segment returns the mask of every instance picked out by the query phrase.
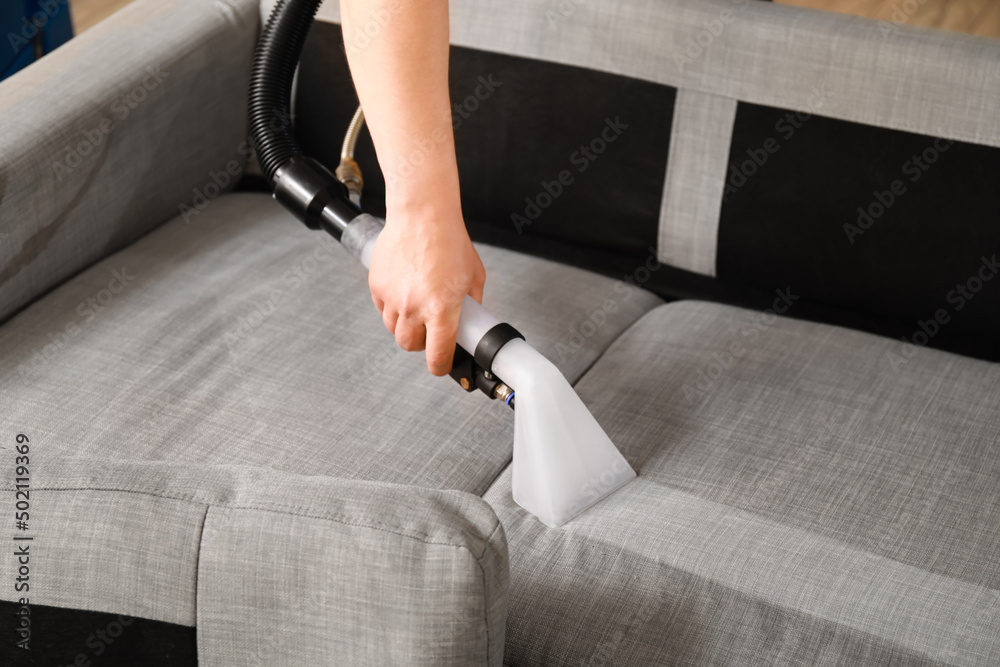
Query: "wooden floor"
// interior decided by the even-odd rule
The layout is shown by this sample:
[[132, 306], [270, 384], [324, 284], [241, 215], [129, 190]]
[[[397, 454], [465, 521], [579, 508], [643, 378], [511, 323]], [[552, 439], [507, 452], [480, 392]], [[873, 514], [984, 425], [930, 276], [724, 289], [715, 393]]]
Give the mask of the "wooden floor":
[[133, 0], [70, 0], [70, 6], [74, 27], [74, 34], [79, 34], [130, 3]]
[[1000, 3], [996, 0], [773, 0], [777, 3], [851, 14], [908, 25], [924, 26], [1000, 38]]
[[[1000, 1], [996, 0], [775, 0], [777, 3], [852, 14], [910, 25], [926, 26], [1000, 38]], [[75, 32], [80, 33], [131, 2], [133, 0], [70, 0]]]

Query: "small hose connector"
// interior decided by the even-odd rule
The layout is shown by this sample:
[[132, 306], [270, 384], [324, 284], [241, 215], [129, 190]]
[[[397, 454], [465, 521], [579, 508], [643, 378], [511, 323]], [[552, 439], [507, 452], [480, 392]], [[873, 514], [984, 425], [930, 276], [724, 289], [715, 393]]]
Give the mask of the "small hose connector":
[[347, 187], [350, 199], [355, 205], [360, 206], [360, 201], [364, 183], [362, 173], [360, 168], [356, 161], [351, 157], [341, 157], [340, 163], [335, 171], [336, 178]]
[[513, 407], [514, 390], [509, 386], [502, 382], [500, 382], [494, 389], [494, 397], [502, 401], [508, 406]]

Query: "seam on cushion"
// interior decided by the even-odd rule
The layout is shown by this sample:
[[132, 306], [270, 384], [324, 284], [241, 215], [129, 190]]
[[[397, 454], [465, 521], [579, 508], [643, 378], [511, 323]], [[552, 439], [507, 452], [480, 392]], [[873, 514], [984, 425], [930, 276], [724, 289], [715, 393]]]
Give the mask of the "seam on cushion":
[[480, 570], [482, 575], [483, 597], [484, 623], [486, 638], [486, 665], [489, 665], [490, 659], [490, 637], [489, 606], [487, 590], [487, 577], [485, 569], [480, 561], [477, 557], [476, 563]]
[[477, 557], [477, 561], [483, 558], [488, 550], [489, 544], [493, 537], [502, 524], [498, 518], [496, 524], [489, 535], [486, 538], [485, 544], [482, 553]]
[[484, 498], [487, 493], [491, 490], [499, 478], [513, 463], [513, 455], [507, 458], [499, 470], [491, 479], [479, 496], [480, 498]]
[[[102, 491], [135, 494], [207, 505], [223, 508], [238, 509], [249, 509], [314, 518], [356, 527], [362, 527], [410, 538], [425, 543], [464, 549], [475, 557], [474, 553], [465, 545], [434, 540], [427, 534], [414, 532], [410, 533], [405, 532], [400, 527], [378, 522], [364, 523], [354, 521], [342, 516], [324, 516], [314, 513], [303, 507], [279, 505], [228, 504], [223, 502], [214, 502], [196, 498], [182, 497], [153, 492], [119, 488], [63, 487], [42, 487], [32, 488], [38, 491]], [[13, 489], [3, 488], [8, 491]]]
[[613, 338], [599, 355], [580, 374], [575, 381], [570, 384], [575, 388], [584, 379], [589, 372], [598, 362], [602, 360], [606, 353], [612, 349], [623, 336], [629, 332], [643, 319], [661, 307], [676, 302], [664, 302], [654, 306], [643, 313], [629, 324]]
[[199, 597], [200, 589], [200, 561], [204, 545], [204, 533], [207, 522], [208, 514], [211, 508], [211, 504], [206, 504], [199, 532], [198, 549], [195, 564], [195, 587], [194, 596], [195, 618], [196, 640], [195, 652], [197, 657], [198, 652], [197, 635], [197, 628], [201, 626], [200, 621], [200, 601]]
[[486, 664], [489, 665], [490, 661], [490, 631], [489, 604], [487, 592], [488, 588], [486, 571], [481, 562], [489, 548], [490, 543], [497, 531], [501, 527], [502, 523], [497, 518], [497, 523], [487, 538], [482, 553], [475, 560], [482, 574], [484, 619], [486, 636]]

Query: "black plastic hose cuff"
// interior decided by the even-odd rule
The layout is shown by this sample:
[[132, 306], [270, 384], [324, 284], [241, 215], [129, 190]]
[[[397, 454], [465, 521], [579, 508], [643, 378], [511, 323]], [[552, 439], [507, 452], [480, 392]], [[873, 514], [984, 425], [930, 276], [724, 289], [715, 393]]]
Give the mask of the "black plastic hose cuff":
[[292, 157], [276, 170], [273, 185], [274, 198], [311, 229], [324, 229], [339, 241], [348, 224], [362, 212], [350, 201], [347, 188], [318, 161], [307, 157]]

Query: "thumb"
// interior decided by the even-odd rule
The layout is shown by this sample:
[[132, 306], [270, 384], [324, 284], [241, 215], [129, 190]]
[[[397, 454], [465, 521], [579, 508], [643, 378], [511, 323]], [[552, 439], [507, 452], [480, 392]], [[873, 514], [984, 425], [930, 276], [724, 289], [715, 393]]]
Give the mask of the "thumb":
[[483, 297], [484, 287], [486, 276], [485, 269], [480, 262], [479, 268], [474, 276], [473, 281], [468, 293], [476, 301], [481, 304]]

